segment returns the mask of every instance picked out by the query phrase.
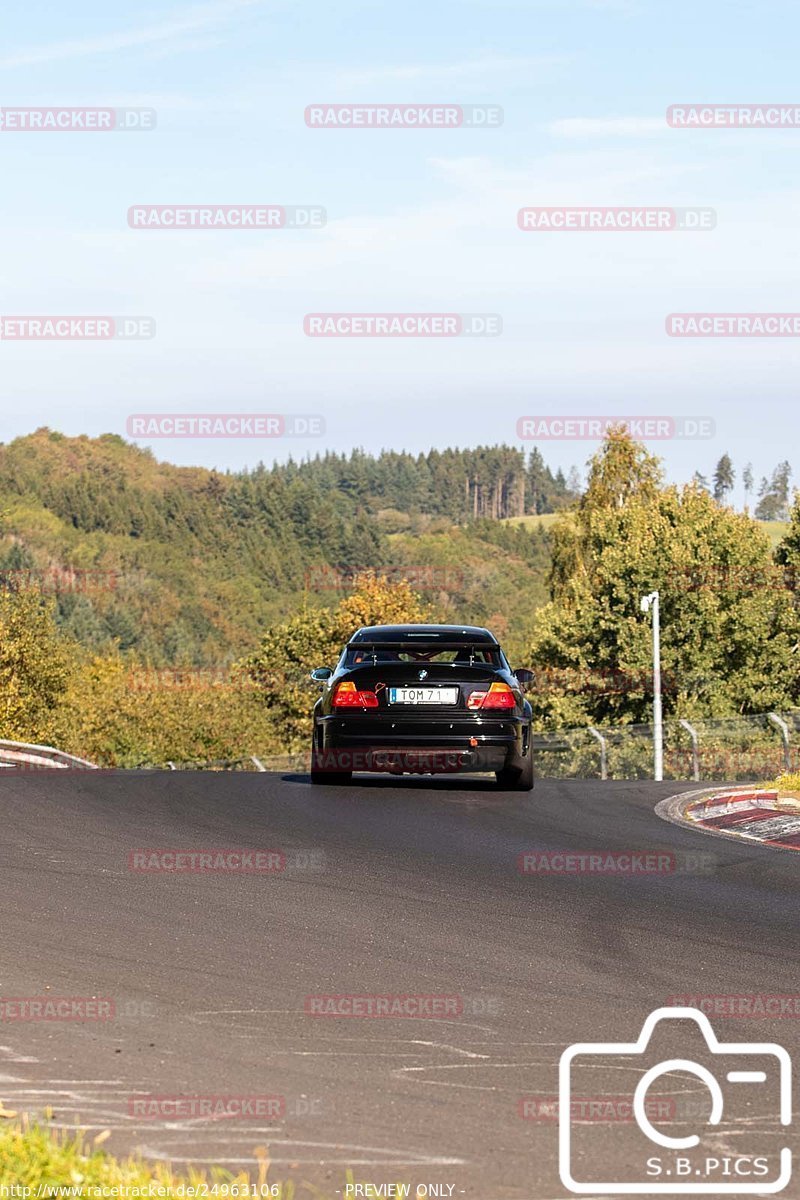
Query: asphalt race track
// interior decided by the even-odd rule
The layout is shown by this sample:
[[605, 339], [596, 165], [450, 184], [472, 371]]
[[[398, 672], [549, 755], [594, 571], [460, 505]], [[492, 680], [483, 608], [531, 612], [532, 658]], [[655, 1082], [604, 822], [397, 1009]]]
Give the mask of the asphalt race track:
[[[573, 1041], [634, 1041], [647, 1014], [676, 995], [795, 995], [798, 987], [798, 857], [788, 851], [730, 842], [667, 823], [653, 809], [681, 785], [538, 780], [533, 794], [498, 793], [486, 781], [360, 780], [343, 787], [312, 788], [304, 776], [190, 773], [0, 774], [0, 994], [4, 997], [111, 997], [116, 1015], [110, 1021], [6, 1020], [0, 1028], [0, 1097], [7, 1109], [36, 1110], [51, 1102], [57, 1123], [113, 1131], [106, 1147], [181, 1162], [254, 1165], [254, 1147], [269, 1146], [273, 1177], [314, 1181], [329, 1196], [344, 1188], [344, 1170], [376, 1183], [447, 1184], [442, 1194], [480, 1198], [565, 1196], [557, 1166], [557, 1125], [523, 1100], [556, 1096], [558, 1056]], [[140, 873], [129, 869], [129, 855], [140, 848], [279, 850], [287, 869], [270, 873]], [[674, 865], [655, 874], [524, 874], [517, 856], [533, 851], [661, 852]], [[445, 1018], [311, 1016], [308, 996], [449, 996]], [[227, 1119], [142, 1117], [132, 1097], [282, 1097], [267, 1115]], [[591, 1130], [591, 1170], [615, 1180], [638, 1131], [614, 1119]], [[715, 1019], [715, 1030], [725, 1041], [776, 1041], [795, 1053], [800, 1019]], [[717, 1152], [744, 1151], [747, 1116], [717, 1129]], [[596, 1075], [594, 1095], [622, 1093], [628, 1079]], [[667, 1056], [686, 1050], [675, 1027], [662, 1033]], [[774, 1145], [791, 1144], [791, 1136], [774, 1128]]]

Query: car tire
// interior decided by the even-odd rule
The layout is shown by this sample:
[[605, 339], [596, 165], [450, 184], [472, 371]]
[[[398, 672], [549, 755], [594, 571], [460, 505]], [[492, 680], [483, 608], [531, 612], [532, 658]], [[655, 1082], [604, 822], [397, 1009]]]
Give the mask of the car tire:
[[523, 759], [521, 768], [515, 767], [505, 767], [495, 772], [499, 790], [531, 791], [534, 786], [533, 758], [530, 749], [528, 755]]
[[314, 785], [338, 785], [350, 783], [352, 779], [352, 772], [337, 772], [315, 771], [312, 766], [310, 774], [311, 783]]
[[315, 785], [325, 785], [348, 784], [352, 781], [352, 771], [331, 771], [319, 766], [320, 753], [315, 744], [312, 746], [310, 775], [311, 783]]

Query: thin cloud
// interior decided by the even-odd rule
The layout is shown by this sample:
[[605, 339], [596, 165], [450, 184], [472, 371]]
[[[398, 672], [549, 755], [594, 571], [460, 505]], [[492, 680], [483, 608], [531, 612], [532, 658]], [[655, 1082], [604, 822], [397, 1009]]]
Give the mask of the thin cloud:
[[495, 76], [505, 79], [514, 72], [535, 70], [562, 64], [571, 60], [565, 55], [548, 56], [488, 57], [443, 64], [412, 64], [388, 65], [364, 70], [346, 69], [336, 73], [336, 81], [341, 87], [366, 85], [417, 82], [434, 84], [449, 81], [466, 81]]
[[554, 121], [546, 127], [553, 136], [573, 139], [607, 137], [617, 137], [621, 138], [647, 136], [669, 132], [665, 117], [628, 117], [624, 118], [567, 118]]
[[555, 9], [560, 11], [569, 10], [595, 10], [600, 12], [617, 13], [621, 15], [636, 15], [642, 11], [640, 0], [490, 0], [490, 5], [484, 0], [465, 0], [465, 2], [482, 7], [521, 8], [527, 10], [548, 10]]
[[239, 11], [259, 5], [264, 0], [222, 0], [222, 2], [202, 5], [185, 11], [184, 15], [136, 29], [130, 29], [88, 38], [63, 41], [19, 50], [0, 60], [0, 69], [9, 69], [111, 53], [134, 48], [155, 46], [223, 23]]

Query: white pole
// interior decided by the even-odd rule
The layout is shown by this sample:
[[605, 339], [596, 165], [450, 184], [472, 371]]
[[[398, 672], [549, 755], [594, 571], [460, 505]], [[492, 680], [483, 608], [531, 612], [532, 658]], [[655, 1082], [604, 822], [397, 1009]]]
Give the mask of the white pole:
[[646, 613], [652, 606], [653, 618], [652, 624], [653, 632], [653, 679], [654, 753], [654, 781], [663, 781], [663, 733], [660, 650], [660, 593], [656, 590], [641, 600], [641, 610]]
[[654, 684], [654, 780], [663, 781], [663, 729], [661, 683], [660, 642], [660, 603], [659, 594], [656, 590], [654, 594], [653, 611], [653, 662]]
[[790, 732], [787, 723], [777, 713], [769, 713], [768, 718], [779, 730], [781, 734], [784, 750], [784, 765], [787, 773], [791, 772]]
[[597, 740], [600, 745], [600, 758], [601, 780], [607, 780], [607, 740], [596, 728], [591, 726], [587, 729], [593, 737]]
[[700, 781], [699, 768], [698, 737], [696, 729], [685, 719], [680, 719], [678, 723], [689, 733], [692, 743], [692, 760], [693, 764], [692, 777], [694, 781]]

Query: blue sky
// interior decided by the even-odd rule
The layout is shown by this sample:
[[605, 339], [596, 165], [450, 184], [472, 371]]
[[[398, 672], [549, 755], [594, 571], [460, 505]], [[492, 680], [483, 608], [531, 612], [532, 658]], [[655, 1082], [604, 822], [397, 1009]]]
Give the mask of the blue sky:
[[[533, 0], [328, 4], [238, 0], [142, 7], [31, 2], [5, 15], [0, 70], [3, 106], [107, 105], [156, 108], [159, 127], [148, 133], [1, 133], [3, 314], [129, 314], [153, 316], [158, 336], [129, 344], [0, 342], [0, 441], [46, 424], [69, 433], [123, 432], [131, 412], [322, 413], [328, 434], [317, 442], [163, 441], [152, 443], [159, 458], [227, 467], [313, 450], [511, 442], [521, 415], [703, 415], [716, 421], [713, 441], [654, 444], [676, 480], [711, 469], [723, 450], [760, 476], [796, 450], [798, 339], [670, 339], [663, 320], [672, 311], [798, 311], [800, 130], [673, 130], [664, 122], [667, 105], [683, 102], [800, 103], [797, 63], [798, 4], [765, 0]], [[520, 233], [515, 224], [520, 206], [560, 204], [710, 206], [717, 212], [717, 229], [703, 233]], [[305, 312], [491, 312], [503, 315], [503, 336], [489, 339], [308, 339], [301, 329]], [[499, 130], [313, 130], [303, 124], [305, 105], [324, 102], [501, 104], [506, 117]], [[323, 204], [329, 223], [318, 231], [136, 231], [126, 225], [131, 204]], [[566, 467], [586, 461], [590, 442], [542, 444], [547, 461]]]

